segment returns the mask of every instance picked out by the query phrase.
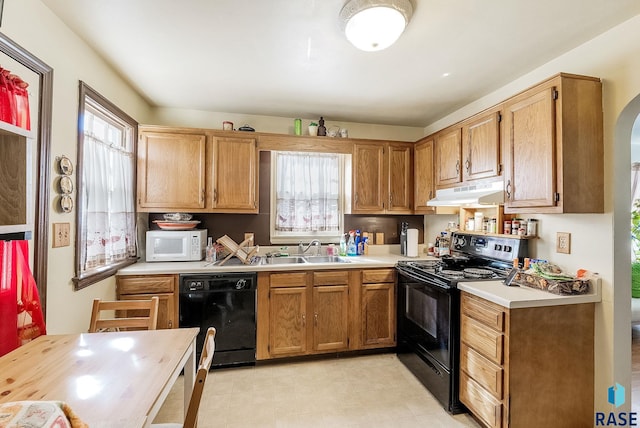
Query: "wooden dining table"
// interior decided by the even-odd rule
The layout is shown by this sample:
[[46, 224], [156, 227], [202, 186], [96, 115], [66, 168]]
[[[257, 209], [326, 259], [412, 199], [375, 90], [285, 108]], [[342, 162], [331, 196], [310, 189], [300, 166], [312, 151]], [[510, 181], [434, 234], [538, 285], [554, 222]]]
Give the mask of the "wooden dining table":
[[144, 331], [71, 334], [65, 335], [47, 335], [39, 337], [0, 358], [0, 403], [28, 400], [53, 400], [66, 402], [81, 420], [93, 428], [133, 428], [150, 426], [176, 380], [184, 368], [184, 399], [185, 413], [192, 392], [195, 375], [195, 342], [199, 328], [181, 328]]

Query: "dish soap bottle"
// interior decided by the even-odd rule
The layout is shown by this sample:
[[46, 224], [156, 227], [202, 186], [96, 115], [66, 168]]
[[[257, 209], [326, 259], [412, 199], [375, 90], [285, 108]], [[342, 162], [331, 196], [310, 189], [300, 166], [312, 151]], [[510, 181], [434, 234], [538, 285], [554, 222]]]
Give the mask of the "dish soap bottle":
[[350, 230], [349, 235], [349, 240], [347, 246], [347, 256], [357, 256], [357, 248], [355, 242], [355, 232]]
[[347, 254], [347, 245], [346, 234], [341, 234], [341, 235], [339, 247], [339, 255], [342, 256], [346, 256]]

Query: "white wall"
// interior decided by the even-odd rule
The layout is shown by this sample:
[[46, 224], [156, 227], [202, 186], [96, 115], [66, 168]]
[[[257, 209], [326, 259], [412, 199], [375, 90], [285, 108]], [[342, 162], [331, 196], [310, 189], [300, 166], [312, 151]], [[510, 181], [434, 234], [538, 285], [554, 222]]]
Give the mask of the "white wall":
[[[575, 49], [536, 69], [505, 86], [425, 128], [425, 136], [495, 104], [559, 72], [565, 72], [600, 77], [603, 81], [604, 138], [605, 152], [605, 213], [576, 215], [539, 215], [539, 238], [535, 244], [538, 257], [551, 259], [568, 270], [584, 268], [600, 273], [603, 280], [603, 302], [596, 307], [596, 380], [595, 395], [596, 411], [628, 410], [630, 406], [629, 395], [624, 408], [615, 409], [607, 403], [607, 388], [615, 382], [622, 383], [630, 393], [630, 294], [629, 247], [630, 138], [633, 119], [618, 122], [624, 109], [640, 92], [640, 14], [628, 21]], [[555, 235], [559, 231], [572, 233], [572, 253], [568, 255], [555, 254]], [[627, 111], [626, 115], [633, 118], [640, 112], [640, 101], [637, 101], [637, 111]]]
[[[82, 41], [72, 33], [38, 0], [12, 0], [4, 2], [1, 31], [25, 49], [53, 68], [53, 83], [52, 140], [50, 164], [54, 172], [54, 158], [63, 154], [69, 157], [76, 166], [77, 126], [79, 91], [79, 80], [83, 81], [105, 96], [141, 123], [149, 119], [151, 110], [144, 100], [138, 95]], [[47, 329], [50, 334], [85, 331], [88, 325], [91, 303], [94, 297], [111, 298], [115, 297], [114, 279], [109, 279], [75, 293], [71, 279], [75, 273], [75, 245], [53, 249], [49, 242], [47, 286]], [[54, 206], [56, 174], [52, 173], [51, 181], [50, 222], [66, 222], [71, 224], [72, 242], [75, 238], [75, 211], [70, 214], [57, 213]], [[73, 182], [78, 182], [74, 173]]]

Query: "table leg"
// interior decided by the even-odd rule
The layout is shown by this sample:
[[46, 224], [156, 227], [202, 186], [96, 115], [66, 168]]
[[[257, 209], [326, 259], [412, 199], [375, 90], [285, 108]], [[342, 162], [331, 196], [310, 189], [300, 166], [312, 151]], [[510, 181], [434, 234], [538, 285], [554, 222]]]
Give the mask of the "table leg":
[[184, 369], [184, 415], [186, 416], [187, 411], [192, 393], [195, 380], [196, 366], [196, 344], [195, 338], [190, 347], [190, 354], [185, 364]]

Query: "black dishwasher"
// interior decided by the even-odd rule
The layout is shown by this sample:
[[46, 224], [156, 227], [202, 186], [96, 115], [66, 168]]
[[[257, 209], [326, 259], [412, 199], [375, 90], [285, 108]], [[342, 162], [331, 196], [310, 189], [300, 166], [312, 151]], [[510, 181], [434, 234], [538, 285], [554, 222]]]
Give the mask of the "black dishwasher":
[[180, 275], [179, 314], [179, 327], [199, 327], [200, 331], [196, 341], [197, 357], [199, 360], [207, 328], [213, 326], [217, 331], [215, 340], [216, 346], [212, 365], [218, 367], [255, 364], [256, 358], [256, 272], [244, 273], [196, 274]]

